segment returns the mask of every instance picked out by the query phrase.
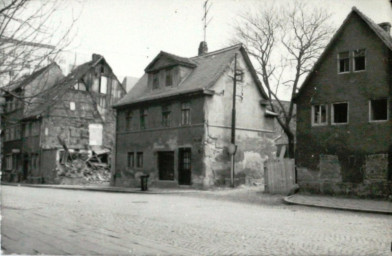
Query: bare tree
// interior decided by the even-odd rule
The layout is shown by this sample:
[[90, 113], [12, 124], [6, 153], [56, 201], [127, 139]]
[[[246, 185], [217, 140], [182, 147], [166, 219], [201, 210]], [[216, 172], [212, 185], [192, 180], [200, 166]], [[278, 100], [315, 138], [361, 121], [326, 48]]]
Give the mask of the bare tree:
[[57, 14], [63, 10], [65, 2], [61, 0], [35, 1], [29, 0], [2, 0], [0, 3], [0, 79], [4, 82], [0, 86], [9, 85], [16, 81], [21, 75], [30, 73], [35, 70], [52, 61], [55, 61], [61, 51], [68, 46], [72, 39], [72, 31], [76, 18], [71, 17], [68, 24], [64, 28], [64, 22], [55, 22], [53, 21]]
[[294, 4], [278, 8], [271, 7], [257, 11], [249, 11], [244, 15], [242, 15], [235, 26], [236, 32], [236, 36], [235, 40], [241, 42], [247, 50], [252, 59], [256, 61], [256, 70], [269, 96], [271, 110], [279, 114], [277, 120], [288, 139], [289, 147], [288, 152], [290, 157], [294, 157], [294, 143], [295, 133], [290, 125], [292, 121], [294, 113], [294, 103], [291, 101], [289, 107], [285, 107], [279, 95], [284, 91], [290, 93], [290, 98], [292, 99], [296, 93], [305, 75], [309, 73], [313, 65], [318, 58], [325, 47], [334, 30], [329, 23], [330, 14], [325, 9], [311, 8], [300, 2], [295, 2]]

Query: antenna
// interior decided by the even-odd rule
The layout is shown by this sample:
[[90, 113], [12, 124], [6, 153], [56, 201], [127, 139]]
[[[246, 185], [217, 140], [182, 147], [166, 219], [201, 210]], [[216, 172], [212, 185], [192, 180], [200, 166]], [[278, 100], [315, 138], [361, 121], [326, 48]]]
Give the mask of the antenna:
[[204, 22], [203, 26], [204, 36], [204, 43], [206, 40], [206, 33], [207, 27], [210, 22], [212, 19], [213, 18], [208, 19], [208, 16], [207, 16], [210, 9], [212, 5], [212, 3], [208, 4], [209, 0], [206, 0], [203, 5], [204, 13], [202, 20]]

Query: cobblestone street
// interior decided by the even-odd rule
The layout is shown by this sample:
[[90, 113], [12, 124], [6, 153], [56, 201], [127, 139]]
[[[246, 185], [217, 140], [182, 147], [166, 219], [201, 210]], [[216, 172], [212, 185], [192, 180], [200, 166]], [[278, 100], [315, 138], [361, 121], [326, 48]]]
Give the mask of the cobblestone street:
[[22, 187], [2, 186], [1, 191], [2, 203], [1, 244], [3, 253], [33, 254], [124, 255], [349, 255], [391, 255], [392, 229], [392, 217], [387, 215], [332, 210], [280, 204], [256, 204], [240, 203], [201, 197], [204, 192], [176, 194], [134, 194], [63, 190]]

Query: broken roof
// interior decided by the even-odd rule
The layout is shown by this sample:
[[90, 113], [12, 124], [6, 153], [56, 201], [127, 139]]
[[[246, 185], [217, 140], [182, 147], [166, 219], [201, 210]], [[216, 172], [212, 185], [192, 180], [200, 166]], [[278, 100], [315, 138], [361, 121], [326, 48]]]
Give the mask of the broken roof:
[[122, 98], [114, 107], [118, 107], [141, 102], [191, 93], [197, 93], [212, 94], [211, 88], [222, 75], [233, 60], [236, 52], [241, 52], [256, 84], [260, 92], [264, 98], [268, 98], [261, 84], [245, 50], [241, 44], [236, 45], [202, 55], [190, 58], [184, 58], [163, 52], [160, 52], [156, 58], [147, 66], [146, 71], [149, 71], [150, 69], [160, 56], [169, 56], [169, 58], [176, 58], [176, 60], [186, 61], [190, 64], [194, 65], [191, 72], [178, 86], [164, 90], [152, 90], [147, 86], [148, 80], [148, 75], [146, 72], [129, 93]]
[[314, 65], [312, 69], [304, 81], [301, 87], [298, 92], [293, 99], [294, 100], [301, 94], [314, 71], [321, 62], [321, 61], [332, 46], [334, 42], [338, 39], [339, 35], [345, 26], [352, 15], [357, 14], [369, 27], [386, 46], [392, 51], [392, 36], [388, 33], [371, 19], [361, 12], [354, 6], [351, 11], [325, 48], [323, 52]]

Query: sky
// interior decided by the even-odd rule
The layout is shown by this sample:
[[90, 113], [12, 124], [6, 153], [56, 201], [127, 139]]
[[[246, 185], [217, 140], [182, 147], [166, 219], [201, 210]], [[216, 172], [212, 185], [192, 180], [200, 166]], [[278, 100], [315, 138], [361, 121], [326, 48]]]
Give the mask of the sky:
[[[203, 39], [203, 6], [204, 0], [71, 0], [66, 0], [61, 10], [56, 14], [56, 18], [62, 21], [65, 27], [70, 16], [78, 18], [74, 26], [74, 37], [71, 44], [67, 47], [70, 52], [77, 52], [78, 61], [87, 61], [93, 52], [103, 55], [118, 77], [128, 76], [141, 77], [145, 68], [161, 50], [185, 57], [191, 57], [197, 55], [198, 45]], [[208, 0], [212, 4], [208, 14], [212, 18], [207, 29], [207, 40], [209, 51], [213, 51], [228, 46], [233, 36], [233, 26], [239, 15], [250, 9], [256, 10], [274, 2], [283, 5], [287, 4], [289, 0]], [[354, 6], [377, 23], [387, 21], [392, 22], [392, 5], [389, 0], [298, 0], [307, 3], [309, 7], [322, 6], [332, 13], [332, 20], [334, 25], [337, 29]]]

